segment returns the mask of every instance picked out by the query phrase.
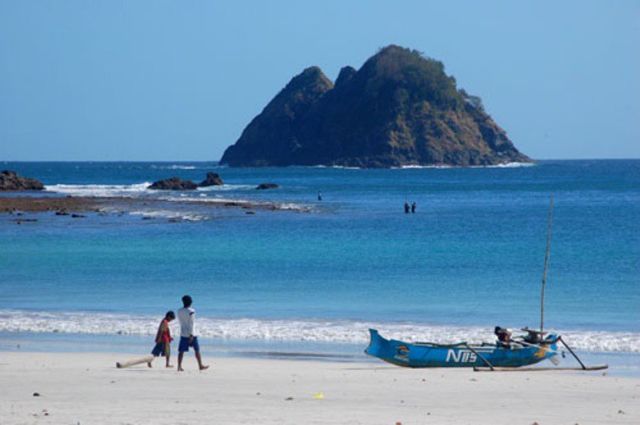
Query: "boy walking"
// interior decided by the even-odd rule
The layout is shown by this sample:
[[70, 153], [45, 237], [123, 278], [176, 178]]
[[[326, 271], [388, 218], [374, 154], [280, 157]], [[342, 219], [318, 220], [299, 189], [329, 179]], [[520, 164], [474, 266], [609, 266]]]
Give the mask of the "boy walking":
[[184, 353], [189, 351], [189, 347], [193, 347], [200, 371], [208, 368], [208, 365], [203, 365], [198, 341], [195, 331], [195, 309], [192, 308], [192, 298], [188, 295], [182, 296], [183, 308], [178, 310], [178, 318], [180, 325], [181, 335], [179, 344], [178, 365], [178, 371], [183, 371], [182, 364]]
[[[170, 364], [170, 344], [173, 339], [170, 332], [169, 323], [170, 322], [175, 319], [175, 313], [172, 311], [168, 311], [159, 325], [155, 340], [156, 345], [154, 347], [151, 353], [154, 357], [164, 356], [166, 359], [166, 367], [170, 368], [174, 366]], [[151, 362], [147, 363], [151, 368]]]

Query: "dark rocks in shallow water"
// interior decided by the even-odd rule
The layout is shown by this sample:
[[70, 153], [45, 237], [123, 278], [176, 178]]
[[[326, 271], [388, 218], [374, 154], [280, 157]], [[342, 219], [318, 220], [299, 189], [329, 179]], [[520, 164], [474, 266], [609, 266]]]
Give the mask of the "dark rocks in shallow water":
[[20, 219], [14, 219], [14, 222], [19, 225], [20, 224], [25, 223], [23, 222], [30, 223], [36, 222], [38, 221], [37, 219], [29, 218], [24, 218]]
[[200, 187], [204, 187], [222, 185], [224, 184], [218, 173], [208, 172], [204, 180], [199, 184], [194, 183], [193, 181], [180, 179], [179, 177], [174, 177], [157, 181], [150, 185], [147, 189], [158, 190], [194, 190]]
[[44, 190], [44, 185], [39, 181], [35, 179], [23, 177], [13, 171], [5, 170], [0, 173], [0, 191], [19, 191], [40, 190]]
[[280, 186], [274, 183], [261, 183], [255, 188], [258, 190], [276, 189], [277, 188]]
[[216, 186], [225, 184], [223, 182], [223, 181], [219, 175], [219, 174], [211, 172], [208, 172], [205, 179], [198, 185], [201, 187]]
[[148, 185], [148, 189], [155, 190], [195, 190], [198, 186], [197, 184], [189, 180], [183, 180], [177, 177], [172, 177], [172, 178], [160, 180], [155, 182], [149, 186]]
[[392, 45], [382, 49], [358, 70], [348, 67], [342, 69], [334, 85], [317, 66], [308, 68], [291, 80], [247, 126], [235, 144], [227, 148], [220, 162], [232, 166], [270, 166], [315, 165], [365, 167], [397, 167], [407, 165], [485, 166], [516, 162], [531, 162], [529, 158], [517, 150], [503, 129], [499, 127], [485, 111], [479, 98], [459, 89], [454, 78], [445, 73], [443, 64], [416, 51]]

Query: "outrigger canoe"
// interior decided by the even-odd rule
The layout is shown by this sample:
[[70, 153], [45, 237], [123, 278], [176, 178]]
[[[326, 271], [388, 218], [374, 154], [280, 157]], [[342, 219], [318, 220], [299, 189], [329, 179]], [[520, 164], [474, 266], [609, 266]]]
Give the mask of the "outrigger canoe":
[[370, 343], [364, 353], [395, 365], [413, 368], [453, 367], [496, 368], [514, 368], [536, 364], [544, 360], [552, 358], [558, 354], [557, 342], [561, 339], [555, 334], [549, 334], [539, 344], [532, 344], [524, 342], [511, 344], [506, 346], [495, 343], [470, 344], [463, 342], [448, 345], [426, 342], [420, 342], [410, 343], [392, 339], [388, 340], [381, 336], [377, 330], [369, 328], [370, 336]]

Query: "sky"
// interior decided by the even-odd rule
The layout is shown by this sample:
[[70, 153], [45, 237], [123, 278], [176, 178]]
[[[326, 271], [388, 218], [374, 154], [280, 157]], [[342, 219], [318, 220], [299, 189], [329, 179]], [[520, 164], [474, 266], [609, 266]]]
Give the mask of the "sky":
[[249, 122], [292, 77], [310, 65], [318, 65], [333, 80], [343, 65], [360, 66], [381, 47], [392, 44], [413, 48], [444, 63], [446, 72], [456, 78], [459, 87], [482, 98], [485, 108], [506, 131], [518, 149], [535, 159], [640, 158], [640, 1], [513, 1], [509, 0], [395, 1], [318, 1], [92, 0], [24, 1], [0, 0], [0, 160], [190, 161], [219, 159], [226, 147], [234, 143]]

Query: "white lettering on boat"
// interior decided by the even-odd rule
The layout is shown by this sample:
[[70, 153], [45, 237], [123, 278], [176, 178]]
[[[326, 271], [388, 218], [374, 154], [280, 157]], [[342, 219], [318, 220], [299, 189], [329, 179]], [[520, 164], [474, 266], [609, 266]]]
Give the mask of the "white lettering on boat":
[[450, 349], [449, 348], [445, 362], [451, 362], [462, 363], [475, 362], [477, 359], [477, 355], [469, 350], [464, 349], [458, 350]]

